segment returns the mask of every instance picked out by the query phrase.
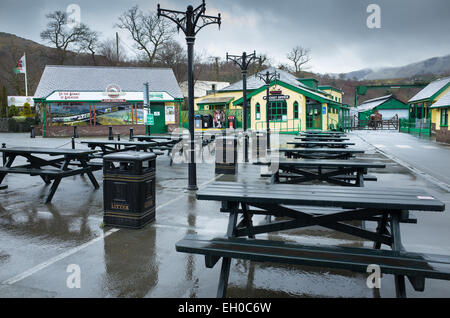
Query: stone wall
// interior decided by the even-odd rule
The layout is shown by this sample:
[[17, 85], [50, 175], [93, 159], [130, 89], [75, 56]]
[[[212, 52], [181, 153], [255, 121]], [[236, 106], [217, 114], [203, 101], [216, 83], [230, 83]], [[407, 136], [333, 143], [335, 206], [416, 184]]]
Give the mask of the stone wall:
[[450, 145], [450, 132], [448, 129], [448, 127], [440, 127], [440, 130], [436, 130], [436, 141], [439, 142], [449, 143]]
[[[109, 134], [109, 126], [103, 126], [99, 125], [97, 126], [78, 126], [77, 129], [79, 137], [85, 137], [108, 136]], [[113, 134], [115, 139], [119, 133], [122, 138], [129, 136], [130, 128], [133, 128], [134, 135], [146, 134], [145, 133], [146, 130], [145, 125], [113, 125]], [[73, 136], [74, 130], [74, 126], [47, 126], [46, 129], [46, 137], [69, 137]]]

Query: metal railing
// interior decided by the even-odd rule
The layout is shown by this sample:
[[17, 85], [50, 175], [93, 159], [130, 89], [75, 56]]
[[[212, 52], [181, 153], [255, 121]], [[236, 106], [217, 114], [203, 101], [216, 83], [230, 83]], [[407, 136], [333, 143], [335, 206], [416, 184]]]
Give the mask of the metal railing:
[[[301, 120], [299, 119], [288, 119], [290, 120], [282, 121], [270, 121], [270, 128], [271, 132], [275, 133], [286, 134], [295, 134], [301, 131]], [[259, 121], [255, 122], [255, 130], [265, 130], [267, 126], [265, 121]]]

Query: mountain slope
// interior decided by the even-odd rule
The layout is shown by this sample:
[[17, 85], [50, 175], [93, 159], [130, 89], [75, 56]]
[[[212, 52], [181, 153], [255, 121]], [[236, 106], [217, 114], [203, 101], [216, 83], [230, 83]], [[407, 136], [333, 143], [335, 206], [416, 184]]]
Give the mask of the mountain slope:
[[386, 79], [409, 78], [418, 77], [428, 75], [433, 75], [442, 76], [450, 74], [450, 55], [440, 57], [435, 57], [422, 61], [399, 67], [386, 67], [378, 69], [366, 69], [340, 74], [328, 74], [335, 78], [351, 79], [356, 80], [377, 80]]

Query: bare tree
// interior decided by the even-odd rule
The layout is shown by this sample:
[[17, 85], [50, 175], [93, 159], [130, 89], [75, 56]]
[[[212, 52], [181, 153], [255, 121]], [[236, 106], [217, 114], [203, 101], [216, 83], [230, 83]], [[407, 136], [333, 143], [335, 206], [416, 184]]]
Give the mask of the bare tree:
[[187, 71], [187, 61], [186, 52], [182, 46], [176, 41], [170, 40], [162, 45], [158, 51], [155, 59], [155, 65], [159, 65], [165, 67], [171, 68], [173, 71], [179, 83], [186, 77]]
[[68, 18], [66, 13], [61, 11], [56, 11], [45, 15], [50, 20], [47, 25], [47, 29], [46, 29], [40, 33], [41, 39], [50, 42], [56, 47], [59, 58], [59, 64], [63, 65], [68, 51], [68, 50], [73, 49], [79, 44], [89, 31], [89, 28], [85, 25], [81, 23], [72, 27], [68, 26]]
[[90, 53], [94, 65], [97, 65], [96, 58], [95, 56], [100, 47], [99, 33], [95, 31], [87, 30], [87, 32], [82, 36], [80, 45], [80, 49], [81, 51]]
[[287, 54], [287, 58], [294, 64], [294, 68], [293, 70], [296, 75], [300, 73], [302, 70], [304, 65], [310, 61], [311, 59], [310, 54], [310, 50], [302, 47], [303, 46], [296, 46]]
[[[116, 44], [116, 40], [113, 38], [109, 38], [99, 44], [99, 54], [105, 57], [107, 61], [110, 65], [118, 65], [123, 62], [125, 61], [125, 55], [121, 52], [125, 52], [123, 47], [119, 42], [119, 50], [117, 50]], [[117, 51], [119, 52], [117, 55]]]
[[140, 10], [138, 6], [134, 6], [119, 17], [119, 22], [115, 26], [121, 29], [127, 30], [135, 43], [136, 48], [144, 53], [149, 66], [152, 66], [156, 61], [157, 52], [161, 47], [164, 44], [171, 40], [176, 31], [166, 19], [158, 19], [157, 15], [153, 13], [145, 13]]

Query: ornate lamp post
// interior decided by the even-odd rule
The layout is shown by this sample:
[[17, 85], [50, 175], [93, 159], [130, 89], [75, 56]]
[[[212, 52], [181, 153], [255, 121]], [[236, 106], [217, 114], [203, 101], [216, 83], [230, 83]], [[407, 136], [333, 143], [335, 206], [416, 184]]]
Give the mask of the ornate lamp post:
[[186, 12], [162, 9], [158, 3], [157, 10], [158, 17], [164, 16], [174, 22], [177, 26], [178, 31], [182, 30], [186, 37], [188, 49], [188, 110], [190, 141], [190, 161], [188, 164], [188, 190], [197, 190], [195, 155], [194, 134], [194, 91], [193, 68], [193, 61], [195, 37], [198, 32], [204, 27], [210, 24], [218, 24], [220, 29], [221, 19], [220, 12], [217, 17], [204, 15], [206, 8], [205, 0], [203, 0], [201, 5], [194, 9], [192, 5], [189, 5]]
[[269, 94], [270, 84], [273, 80], [278, 79], [280, 78], [280, 74], [275, 71], [271, 73], [268, 70], [265, 74], [263, 73], [259, 73], [258, 72], [257, 77], [263, 81], [264, 81], [266, 88], [266, 118], [267, 140], [267, 149], [270, 150], [270, 122], [269, 109], [270, 101]]
[[247, 71], [249, 66], [253, 61], [258, 59], [261, 60], [261, 58], [256, 57], [256, 52], [253, 53], [247, 56], [246, 52], [243, 52], [242, 56], [232, 55], [226, 54], [226, 61], [230, 60], [240, 67], [242, 73], [243, 81], [243, 126], [245, 142], [244, 143], [244, 154], [245, 162], [248, 162], [248, 139], [245, 133], [247, 129], [247, 118], [248, 120], [247, 111]]

